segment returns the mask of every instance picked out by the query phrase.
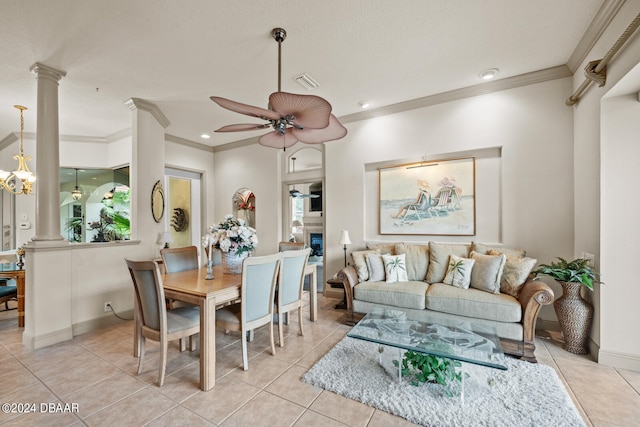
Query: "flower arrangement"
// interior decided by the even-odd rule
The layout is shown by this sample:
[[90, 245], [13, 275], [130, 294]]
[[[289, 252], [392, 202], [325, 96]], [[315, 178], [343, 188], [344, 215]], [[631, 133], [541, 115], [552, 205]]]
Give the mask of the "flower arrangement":
[[209, 233], [205, 234], [202, 239], [202, 245], [209, 248], [209, 257], [211, 257], [211, 248], [214, 247], [219, 249], [224, 252], [233, 252], [239, 255], [245, 252], [249, 252], [254, 250], [258, 243], [256, 231], [254, 228], [248, 226], [244, 220], [234, 218], [233, 215], [226, 215], [223, 221], [216, 225], [209, 227]]

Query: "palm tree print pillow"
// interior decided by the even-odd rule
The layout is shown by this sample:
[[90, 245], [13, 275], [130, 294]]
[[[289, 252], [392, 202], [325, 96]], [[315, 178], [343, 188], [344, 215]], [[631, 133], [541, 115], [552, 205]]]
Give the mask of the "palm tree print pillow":
[[383, 260], [385, 269], [386, 279], [386, 283], [403, 282], [407, 282], [408, 278], [405, 259], [405, 254], [401, 254], [399, 255], [382, 255]]
[[443, 281], [443, 283], [464, 289], [468, 289], [471, 281], [471, 274], [475, 259], [464, 258], [453, 255], [450, 256], [446, 275]]

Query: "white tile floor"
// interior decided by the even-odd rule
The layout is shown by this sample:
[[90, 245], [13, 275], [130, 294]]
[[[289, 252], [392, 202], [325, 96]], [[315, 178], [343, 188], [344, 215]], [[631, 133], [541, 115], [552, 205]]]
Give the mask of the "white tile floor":
[[[254, 342], [249, 344], [249, 371], [242, 371], [240, 345], [236, 334], [217, 334], [217, 383], [213, 390], [203, 393], [199, 388], [199, 351], [180, 353], [176, 344], [171, 346], [165, 384], [162, 388], [157, 387], [158, 345], [149, 341], [142, 375], [136, 376], [137, 359], [132, 356], [132, 321], [76, 337], [71, 341], [30, 352], [21, 345], [21, 329], [17, 328], [17, 311], [0, 312], [0, 360], [3, 368], [0, 377], [0, 402], [78, 403], [78, 413], [0, 414], [0, 423], [11, 425], [87, 425], [168, 426], [172, 425], [271, 426], [404, 426], [412, 423], [360, 403], [302, 383], [299, 377], [346, 335], [350, 327], [345, 325], [345, 312], [332, 309], [337, 301], [319, 295], [319, 321], [305, 321], [305, 337], [299, 336], [294, 315], [285, 338], [285, 348], [277, 348], [275, 358], [270, 354], [267, 329], [257, 330]], [[587, 425], [600, 426], [640, 426], [640, 373], [615, 369], [597, 364], [585, 356], [577, 356], [562, 350], [558, 332], [542, 332], [537, 341], [537, 360], [555, 368], [571, 394]]]

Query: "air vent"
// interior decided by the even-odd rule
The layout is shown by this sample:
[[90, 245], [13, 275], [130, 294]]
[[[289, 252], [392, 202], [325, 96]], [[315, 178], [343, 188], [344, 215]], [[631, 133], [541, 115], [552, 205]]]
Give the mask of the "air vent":
[[298, 76], [294, 77], [294, 80], [301, 86], [309, 91], [314, 89], [320, 87], [320, 85], [314, 78], [309, 75], [305, 73]]

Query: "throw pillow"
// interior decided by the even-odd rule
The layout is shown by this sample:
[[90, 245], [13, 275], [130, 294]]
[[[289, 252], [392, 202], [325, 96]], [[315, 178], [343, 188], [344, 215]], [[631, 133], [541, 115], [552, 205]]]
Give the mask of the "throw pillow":
[[369, 276], [369, 281], [385, 281], [385, 269], [382, 257], [382, 255], [376, 254], [366, 254], [366, 262], [368, 270]]
[[408, 281], [405, 258], [405, 254], [401, 254], [399, 255], [382, 255], [383, 260], [385, 269], [386, 279], [386, 283], [402, 282], [406, 282]]
[[381, 254], [389, 254], [393, 255], [395, 254], [394, 249], [395, 243], [367, 243], [366, 245], [367, 249], [380, 251], [378, 252]]
[[351, 254], [354, 265], [357, 272], [359, 282], [367, 281], [369, 277], [368, 270], [365, 257], [367, 253], [380, 253], [376, 250], [365, 250], [363, 251], [353, 251]]
[[537, 259], [522, 257], [506, 256], [506, 262], [504, 267], [500, 285], [501, 292], [512, 296], [519, 299], [519, 294], [522, 287], [526, 282], [531, 272], [537, 263]]
[[[472, 242], [471, 250], [481, 254], [490, 254], [489, 251], [495, 251], [500, 252], [497, 254], [503, 254], [509, 256], [525, 257], [526, 251], [523, 249], [517, 249], [505, 247], [498, 244], [485, 244], [476, 242]], [[494, 252], [493, 255], [497, 255]]]
[[424, 281], [426, 276], [429, 262], [429, 249], [428, 245], [409, 244], [401, 243], [395, 243], [395, 254], [405, 254], [406, 258], [408, 280], [412, 281]]
[[445, 284], [452, 285], [459, 288], [468, 289], [470, 284], [472, 271], [475, 261], [474, 259], [464, 258], [452, 255], [450, 257], [446, 275], [442, 282]]
[[447, 272], [449, 263], [449, 257], [453, 255], [464, 258], [468, 258], [470, 245], [466, 244], [453, 244], [430, 242], [429, 245], [429, 262], [426, 280], [429, 283], [438, 283], [442, 282]]
[[476, 260], [471, 275], [471, 287], [481, 290], [496, 294], [500, 293], [501, 278], [506, 260], [506, 256], [502, 254], [498, 255], [485, 255], [472, 251], [470, 257], [470, 258]]

